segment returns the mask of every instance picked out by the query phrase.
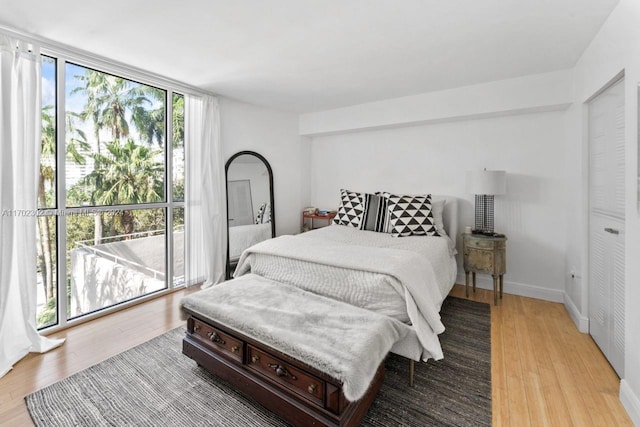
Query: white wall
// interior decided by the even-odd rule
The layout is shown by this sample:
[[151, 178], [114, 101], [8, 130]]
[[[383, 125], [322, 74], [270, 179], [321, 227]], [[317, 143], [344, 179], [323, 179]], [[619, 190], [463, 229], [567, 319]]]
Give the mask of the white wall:
[[[507, 292], [562, 302], [567, 271], [565, 260], [565, 232], [567, 217], [564, 213], [567, 170], [580, 170], [580, 165], [566, 160], [566, 109], [572, 102], [573, 90], [571, 69], [437, 92], [301, 115], [300, 130], [311, 138], [311, 203], [320, 207], [337, 207], [338, 191], [342, 187], [363, 191], [389, 190], [397, 192], [446, 194], [461, 198], [459, 227], [473, 224], [473, 195], [466, 194], [464, 171], [482, 168], [507, 170], [507, 195], [496, 197], [496, 230], [508, 235], [508, 266], [504, 284]], [[479, 276], [480, 286], [491, 288], [490, 278]], [[458, 281], [464, 281], [461, 267]]]
[[[640, 338], [640, 311], [636, 305], [640, 300], [640, 262], [640, 217], [638, 211], [638, 98], [637, 89], [640, 78], [640, 4], [637, 0], [621, 0], [581, 58], [575, 68], [575, 92], [576, 104], [568, 113], [573, 124], [570, 152], [582, 157], [582, 170], [571, 179], [574, 184], [582, 180], [582, 192], [568, 207], [568, 216], [582, 220], [570, 223], [568, 240], [576, 243], [569, 246], [567, 258], [571, 262], [581, 262], [583, 273], [587, 262], [586, 253], [582, 248], [586, 247], [586, 189], [584, 185], [587, 169], [586, 132], [584, 112], [584, 102], [624, 69], [625, 76], [626, 116], [626, 246], [625, 373], [621, 386], [620, 398], [636, 425], [640, 426]], [[570, 289], [570, 297], [576, 305], [582, 304], [582, 313], [586, 315], [587, 289], [587, 280], [583, 280]]]
[[304, 205], [308, 203], [308, 185], [307, 172], [308, 147], [300, 142], [301, 138], [298, 133], [298, 116], [290, 113], [284, 113], [231, 100], [222, 97], [221, 102], [221, 137], [225, 161], [237, 152], [247, 150], [254, 151], [262, 155], [270, 164], [274, 177], [274, 196], [276, 227], [277, 235], [299, 233], [300, 221], [300, 213]]
[[[565, 192], [564, 179], [565, 160], [563, 151], [565, 119], [565, 112], [546, 112], [467, 121], [426, 125], [317, 137], [312, 141], [311, 164], [312, 177], [311, 202], [320, 207], [337, 208], [339, 188], [370, 192], [382, 190], [403, 193], [430, 193], [460, 197], [460, 226], [473, 225], [473, 197], [465, 191], [465, 171], [486, 168], [507, 170], [508, 194], [496, 199], [495, 229], [508, 235], [508, 269], [505, 279], [505, 291], [561, 302], [564, 283], [565, 216], [559, 214]], [[479, 276], [483, 287], [491, 288], [488, 278]], [[463, 281], [460, 267], [459, 281]]]

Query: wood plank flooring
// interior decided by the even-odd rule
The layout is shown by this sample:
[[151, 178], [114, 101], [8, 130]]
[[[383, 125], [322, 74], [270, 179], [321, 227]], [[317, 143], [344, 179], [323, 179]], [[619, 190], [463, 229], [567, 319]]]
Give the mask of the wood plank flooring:
[[[535, 426], [633, 426], [619, 400], [619, 379], [589, 335], [579, 333], [562, 304], [505, 294], [499, 306], [492, 306], [492, 381], [493, 425], [518, 427]], [[182, 290], [54, 334], [68, 339], [63, 346], [45, 354], [31, 354], [16, 365], [13, 370], [0, 380], [0, 426], [33, 426], [24, 402], [24, 396], [176, 327], [182, 324], [178, 308], [179, 299], [187, 292]], [[470, 299], [491, 303], [494, 297], [491, 291], [479, 289]], [[464, 297], [464, 287], [457, 284], [451, 292], [453, 296]]]

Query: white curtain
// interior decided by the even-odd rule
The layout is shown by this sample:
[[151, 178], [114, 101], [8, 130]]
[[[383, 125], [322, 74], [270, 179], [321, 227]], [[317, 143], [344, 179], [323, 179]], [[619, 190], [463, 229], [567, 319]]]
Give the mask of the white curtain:
[[224, 280], [227, 248], [226, 219], [226, 184], [220, 137], [220, 116], [218, 99], [210, 96], [199, 96], [185, 95], [185, 104], [186, 182], [185, 186], [186, 200], [185, 225], [186, 239], [185, 282], [189, 286], [202, 282], [206, 288]]
[[41, 73], [39, 47], [31, 47], [31, 53], [25, 44], [0, 33], [0, 339], [0, 378], [12, 369], [13, 365], [30, 352], [45, 352], [62, 344], [65, 340], [52, 340], [39, 335], [36, 325], [36, 217], [41, 128]]

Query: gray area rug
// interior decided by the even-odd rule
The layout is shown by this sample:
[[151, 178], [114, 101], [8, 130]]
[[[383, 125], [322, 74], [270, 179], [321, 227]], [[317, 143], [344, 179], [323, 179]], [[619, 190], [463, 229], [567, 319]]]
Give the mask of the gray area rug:
[[[255, 402], [235, 391], [225, 382], [201, 368], [180, 352], [184, 328], [180, 327], [25, 397], [32, 419], [37, 426], [281, 426], [288, 425]], [[416, 363], [415, 388], [408, 387], [408, 360], [391, 354], [386, 361], [386, 377], [381, 390], [363, 422], [363, 426], [491, 426], [491, 381], [490, 308], [487, 304], [449, 297], [443, 304], [441, 315], [447, 330], [440, 336], [445, 356], [440, 362]]]

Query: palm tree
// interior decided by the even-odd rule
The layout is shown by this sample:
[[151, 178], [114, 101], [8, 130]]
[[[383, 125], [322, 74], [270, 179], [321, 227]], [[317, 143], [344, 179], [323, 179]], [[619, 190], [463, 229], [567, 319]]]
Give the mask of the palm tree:
[[[51, 114], [52, 106], [45, 106], [42, 110], [41, 158], [39, 176], [38, 207], [43, 208], [48, 207], [46, 193], [47, 181], [52, 187], [55, 180], [55, 169], [54, 169], [56, 141], [55, 136], [55, 123], [53, 115]], [[40, 234], [40, 269], [42, 273], [44, 293], [47, 299], [51, 299], [54, 293], [53, 280], [53, 256], [50, 225], [47, 217], [38, 217], [38, 227]]]
[[173, 93], [173, 115], [172, 119], [173, 129], [173, 147], [180, 146], [184, 145], [184, 96], [179, 94]]
[[[85, 178], [94, 184], [100, 179], [102, 184], [95, 187], [94, 197], [99, 204], [106, 205], [122, 205], [159, 202], [163, 199], [164, 181], [164, 163], [157, 158], [162, 155], [163, 150], [136, 144], [131, 138], [124, 143], [116, 140], [105, 145], [107, 154], [96, 154], [92, 156], [99, 167]], [[134, 230], [134, 215], [132, 210], [125, 210], [120, 218], [122, 227], [125, 234], [131, 234]]]
[[[94, 156], [94, 170], [101, 170], [101, 150], [100, 131], [107, 128], [116, 142], [129, 136], [129, 124], [127, 120], [127, 112], [131, 111], [136, 126], [142, 135], [146, 135], [150, 144], [159, 135], [164, 135], [164, 124], [159, 132], [155, 126], [148, 123], [157, 122], [157, 117], [149, 113], [143, 106], [152, 102], [145, 95], [158, 96], [157, 92], [163, 92], [158, 89], [142, 86], [125, 79], [93, 70], [87, 69], [84, 74], [74, 76], [84, 84], [70, 93], [83, 93], [87, 100], [81, 116], [86, 120], [90, 118], [93, 122], [97, 148], [97, 156]], [[96, 214], [94, 226], [94, 243], [99, 244], [102, 238], [104, 225], [100, 214]], [[103, 189], [105, 184], [100, 175], [95, 174], [92, 178], [96, 191]], [[95, 205], [101, 203], [93, 196], [91, 202]], [[162, 108], [162, 123], [164, 123], [164, 108]]]
[[154, 141], [161, 147], [164, 145], [165, 123], [165, 102], [166, 92], [156, 88], [148, 86], [139, 86], [131, 90], [141, 93], [152, 104], [157, 108], [150, 109], [146, 108], [142, 104], [132, 109], [132, 122], [140, 134], [141, 140], [152, 146]]
[[[55, 118], [53, 114], [53, 106], [49, 105], [42, 108], [41, 155], [39, 177], [38, 208], [45, 208], [50, 206], [47, 200], [47, 188], [53, 188], [55, 184], [56, 129], [55, 124]], [[43, 286], [47, 299], [53, 298], [55, 291], [53, 284], [53, 269], [52, 230], [47, 216], [39, 216], [38, 221], [40, 240], [41, 268], [43, 280]], [[66, 146], [66, 158], [78, 164], [85, 164], [85, 156], [89, 149], [84, 132], [75, 126], [73, 113], [67, 113], [67, 131], [69, 136]]]
[[114, 139], [118, 139], [129, 137], [129, 125], [126, 115], [128, 111], [133, 111], [146, 104], [151, 105], [151, 101], [146, 97], [147, 93], [152, 93], [147, 86], [142, 86], [125, 79], [93, 70], [87, 69], [85, 74], [74, 76], [79, 80], [84, 82], [84, 86], [79, 87], [70, 92], [73, 94], [77, 92], [84, 93], [87, 97], [87, 102], [82, 114], [86, 118], [91, 117], [94, 123], [96, 135], [99, 143], [99, 130], [104, 129], [109, 129]]

